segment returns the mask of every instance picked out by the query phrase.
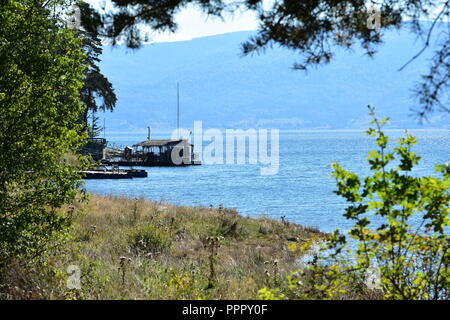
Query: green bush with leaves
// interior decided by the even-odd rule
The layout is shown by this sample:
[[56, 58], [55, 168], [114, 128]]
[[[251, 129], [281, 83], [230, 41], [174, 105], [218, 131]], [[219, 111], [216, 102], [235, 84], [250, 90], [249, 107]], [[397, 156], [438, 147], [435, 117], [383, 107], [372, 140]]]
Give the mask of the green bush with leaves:
[[135, 227], [130, 233], [128, 242], [132, 251], [137, 255], [141, 254], [145, 256], [149, 254], [157, 254], [169, 250], [172, 244], [172, 237], [168, 231], [150, 224], [145, 224]]
[[[373, 126], [366, 133], [375, 139], [378, 150], [369, 152], [368, 161], [372, 174], [362, 179], [356, 174], [346, 170], [336, 163], [332, 164], [333, 172], [337, 185], [335, 193], [341, 196], [350, 204], [345, 210], [344, 217], [354, 223], [348, 233], [354, 244], [350, 246], [346, 235], [336, 230], [326, 244], [314, 257], [310, 266], [291, 275], [288, 279], [284, 294], [289, 298], [359, 298], [368, 299], [375, 298], [398, 299], [449, 299], [450, 279], [449, 265], [450, 259], [449, 215], [450, 191], [450, 165], [439, 165], [436, 169], [436, 176], [418, 176], [413, 173], [413, 169], [420, 159], [412, 150], [417, 140], [407, 132], [403, 138], [399, 139], [393, 151], [388, 151], [388, 138], [382, 130], [388, 119], [377, 120], [373, 108], [369, 107]], [[261, 293], [262, 297], [277, 297], [265, 289]]]
[[0, 2], [0, 198], [0, 269], [6, 265], [13, 259], [22, 259], [30, 261], [41, 256], [49, 242], [63, 238], [64, 231], [70, 224], [70, 211], [66, 214], [61, 214], [57, 209], [72, 201], [78, 192], [79, 178], [77, 171], [86, 163], [82, 157], [77, 160], [78, 165], [70, 164], [63, 160], [65, 154], [75, 154], [84, 138], [80, 126], [75, 125], [85, 106], [80, 100], [80, 90], [83, 84], [83, 77], [85, 56], [82, 51], [82, 40], [75, 38], [75, 32], [56, 19], [54, 8], [62, 8], [70, 4], [67, 0], [30, 0], [7, 0]]

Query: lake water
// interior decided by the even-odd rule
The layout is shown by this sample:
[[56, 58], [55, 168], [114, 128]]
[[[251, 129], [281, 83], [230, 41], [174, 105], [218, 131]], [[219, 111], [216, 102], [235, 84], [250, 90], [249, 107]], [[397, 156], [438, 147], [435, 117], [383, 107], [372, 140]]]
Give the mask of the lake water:
[[[336, 189], [334, 181], [330, 176], [331, 172], [330, 163], [339, 162], [343, 167], [364, 176], [368, 173], [367, 152], [375, 148], [373, 139], [358, 131], [307, 131], [285, 132], [281, 131], [280, 136], [280, 165], [278, 175], [260, 175], [260, 165], [208, 165], [185, 167], [145, 168], [149, 174], [148, 178], [127, 180], [90, 180], [86, 182], [86, 188], [89, 192], [105, 195], [112, 194], [133, 197], [142, 197], [155, 201], [160, 201], [182, 205], [205, 206], [212, 205], [216, 207], [221, 204], [230, 208], [235, 208], [243, 215], [254, 216], [264, 214], [277, 219], [284, 215], [288, 221], [310, 226], [314, 226], [324, 231], [331, 231], [337, 228], [346, 229], [351, 226], [342, 215], [346, 203], [332, 191]], [[434, 165], [450, 162], [450, 130], [413, 130], [409, 131], [419, 139], [414, 151], [423, 158], [413, 174], [434, 175]], [[145, 140], [145, 134], [112, 134], [106, 139], [119, 145], [128, 145]], [[402, 136], [403, 131], [386, 131], [392, 137], [391, 142]]]

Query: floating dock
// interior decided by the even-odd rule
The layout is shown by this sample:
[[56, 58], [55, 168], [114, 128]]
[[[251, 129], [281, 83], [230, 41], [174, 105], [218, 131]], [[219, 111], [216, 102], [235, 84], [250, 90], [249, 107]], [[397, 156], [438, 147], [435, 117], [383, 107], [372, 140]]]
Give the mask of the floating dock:
[[147, 171], [134, 169], [126, 170], [118, 169], [120, 170], [109, 170], [95, 169], [93, 170], [82, 171], [83, 179], [87, 180], [98, 179], [127, 179], [140, 178], [144, 178], [148, 177]]
[[117, 160], [102, 160], [102, 165], [113, 166], [138, 167], [175, 167], [180, 166], [178, 167], [189, 166], [197, 166], [201, 165], [201, 161], [191, 161], [193, 162], [187, 164], [183, 163], [177, 165], [172, 163], [173, 162], [165, 161], [137, 161]]

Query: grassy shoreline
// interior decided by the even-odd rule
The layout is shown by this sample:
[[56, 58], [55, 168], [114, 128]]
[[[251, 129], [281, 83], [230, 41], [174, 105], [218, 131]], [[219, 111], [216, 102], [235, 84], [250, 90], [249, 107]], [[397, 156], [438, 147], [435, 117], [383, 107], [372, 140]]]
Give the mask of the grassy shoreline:
[[[263, 217], [250, 218], [241, 216], [234, 210], [219, 208], [189, 207], [157, 203], [142, 199], [133, 199], [111, 196], [102, 196], [91, 194], [88, 201], [76, 203], [74, 209], [77, 214], [71, 234], [71, 239], [51, 253], [49, 259], [49, 272], [36, 273], [34, 280], [41, 289], [34, 292], [30, 298], [62, 299], [258, 299], [258, 290], [264, 287], [277, 287], [289, 272], [300, 267], [299, 258], [305, 254], [309, 245], [325, 238], [325, 234], [316, 229]], [[80, 289], [67, 289], [67, 284], [74, 277], [69, 277], [66, 269], [71, 264], [80, 269]]]

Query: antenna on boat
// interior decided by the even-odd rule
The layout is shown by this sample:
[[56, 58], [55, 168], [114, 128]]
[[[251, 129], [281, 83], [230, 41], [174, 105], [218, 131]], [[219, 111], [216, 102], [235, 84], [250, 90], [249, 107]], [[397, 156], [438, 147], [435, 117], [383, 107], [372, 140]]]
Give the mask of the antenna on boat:
[[180, 138], [179, 129], [179, 108], [180, 104], [179, 89], [179, 82], [177, 82], [177, 133], [178, 139]]

